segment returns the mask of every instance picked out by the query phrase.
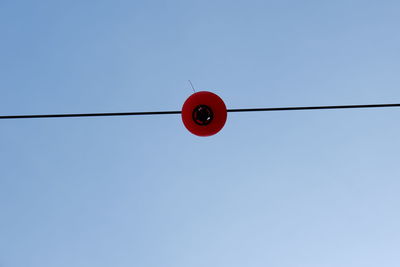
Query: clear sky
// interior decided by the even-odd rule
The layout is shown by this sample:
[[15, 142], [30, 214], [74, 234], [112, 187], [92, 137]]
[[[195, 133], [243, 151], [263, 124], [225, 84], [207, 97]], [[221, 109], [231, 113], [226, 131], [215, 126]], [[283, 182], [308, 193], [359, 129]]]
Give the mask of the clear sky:
[[[339, 267], [400, 266], [400, 166], [399, 162], [400, 108], [376, 110], [347, 110], [230, 114], [225, 128], [216, 136], [205, 138], [194, 137], [183, 127], [179, 115], [144, 117], [86, 118], [0, 121], [0, 267], [126, 267], [266, 267]], [[400, 103], [400, 1], [296, 1], [292, 0], [260, 1], [130, 1], [126, 0], [70, 1], [49, 1], [0, 0], [0, 114], [21, 114], [179, 110], [192, 91], [187, 81], [191, 78], [197, 90], [210, 90], [221, 96], [229, 108], [386, 103]]]

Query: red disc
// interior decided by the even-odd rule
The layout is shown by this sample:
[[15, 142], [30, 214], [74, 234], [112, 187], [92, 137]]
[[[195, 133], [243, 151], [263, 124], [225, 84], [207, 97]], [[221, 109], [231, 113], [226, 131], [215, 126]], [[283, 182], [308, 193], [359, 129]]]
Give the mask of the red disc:
[[227, 110], [225, 104], [221, 98], [217, 95], [213, 93], [206, 91], [201, 91], [193, 94], [186, 100], [182, 108], [182, 120], [186, 128], [192, 133], [199, 136], [209, 136], [213, 135], [217, 133], [224, 127], [227, 117]]

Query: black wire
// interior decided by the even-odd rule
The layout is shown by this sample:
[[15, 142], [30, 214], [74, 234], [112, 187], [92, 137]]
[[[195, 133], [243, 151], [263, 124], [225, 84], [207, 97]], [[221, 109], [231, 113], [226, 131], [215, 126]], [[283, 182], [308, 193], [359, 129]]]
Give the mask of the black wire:
[[288, 107], [266, 108], [259, 108], [237, 109], [229, 109], [228, 112], [249, 112], [268, 111], [283, 111], [304, 110], [313, 110], [334, 109], [352, 109], [371, 108], [375, 108], [396, 107], [400, 107], [400, 104], [371, 104], [369, 105], [346, 105], [324, 106], [308, 106], [292, 107]]
[[[157, 111], [153, 112], [131, 112], [109, 113], [91, 113], [69, 114], [52, 114], [30, 115], [16, 115], [0, 116], [0, 119], [20, 119], [43, 118], [55, 118], [78, 117], [99, 117], [122, 116], [130, 116], [153, 115], [160, 115], [177, 114], [181, 114], [181, 111]], [[272, 111], [282, 111], [305, 110], [312, 110], [335, 109], [351, 109], [374, 108], [400, 107], [400, 104], [372, 104], [368, 105], [346, 105], [324, 106], [310, 106], [288, 107], [264, 108], [257, 108], [235, 109], [228, 109], [227, 112], [249, 112]]]
[[0, 119], [21, 119], [42, 118], [56, 118], [77, 117], [99, 117], [120, 116], [128, 116], [149, 115], [154, 115], [175, 114], [179, 114], [182, 112], [180, 111], [158, 111], [154, 112], [131, 112], [109, 113], [92, 113], [70, 114], [55, 114], [33, 115], [16, 115], [4, 116], [0, 116]]

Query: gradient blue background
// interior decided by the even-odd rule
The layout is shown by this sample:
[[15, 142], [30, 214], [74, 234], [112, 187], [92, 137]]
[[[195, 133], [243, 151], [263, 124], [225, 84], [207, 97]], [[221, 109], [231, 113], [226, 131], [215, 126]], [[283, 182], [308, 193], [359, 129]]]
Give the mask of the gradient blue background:
[[[227, 125], [218, 135], [208, 138], [199, 138], [186, 131], [177, 115], [145, 117], [58, 119], [0, 121], [0, 267], [158, 266], [169, 267], [257, 267], [400, 266], [400, 218], [399, 109], [381, 109], [229, 114]], [[0, 0], [0, 114], [22, 114], [178, 110], [192, 92], [186, 80], [191, 79], [198, 90], [210, 90], [220, 95], [229, 108], [346, 104], [400, 103], [400, 3], [396, 1], [138, 1], [36, 1]]]

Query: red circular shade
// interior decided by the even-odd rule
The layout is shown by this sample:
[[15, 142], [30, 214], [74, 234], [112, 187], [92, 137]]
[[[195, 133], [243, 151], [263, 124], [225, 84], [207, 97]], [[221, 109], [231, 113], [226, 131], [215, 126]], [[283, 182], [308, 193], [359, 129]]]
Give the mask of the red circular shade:
[[186, 128], [193, 134], [199, 136], [209, 136], [213, 135], [217, 133], [224, 127], [227, 117], [227, 111], [226, 106], [222, 99], [217, 95], [213, 93], [206, 91], [201, 91], [193, 94], [187, 99], [183, 105], [182, 110], [182, 120]]

